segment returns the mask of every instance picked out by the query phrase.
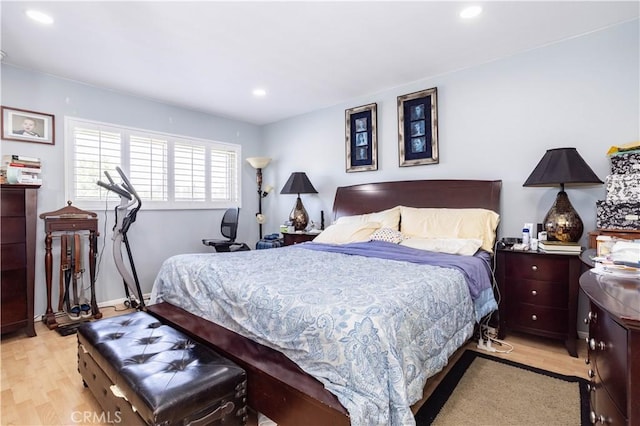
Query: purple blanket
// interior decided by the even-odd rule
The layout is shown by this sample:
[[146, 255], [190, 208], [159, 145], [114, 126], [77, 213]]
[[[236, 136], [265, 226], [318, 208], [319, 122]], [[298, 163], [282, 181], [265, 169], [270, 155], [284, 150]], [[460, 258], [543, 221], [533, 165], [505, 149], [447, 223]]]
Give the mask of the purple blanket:
[[466, 279], [472, 299], [476, 300], [482, 291], [491, 287], [490, 255], [484, 251], [480, 251], [473, 256], [466, 256], [426, 251], [381, 241], [371, 241], [338, 245], [315, 243], [302, 244], [295, 246], [307, 249], [378, 258], [424, 264], [442, 267], [455, 268], [461, 271]]

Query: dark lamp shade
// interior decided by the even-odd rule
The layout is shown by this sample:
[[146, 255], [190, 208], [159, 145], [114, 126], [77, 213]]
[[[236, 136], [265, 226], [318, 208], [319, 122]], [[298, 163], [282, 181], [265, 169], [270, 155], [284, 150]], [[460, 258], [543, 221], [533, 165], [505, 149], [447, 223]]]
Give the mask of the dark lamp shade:
[[574, 242], [579, 241], [584, 229], [583, 223], [579, 215], [572, 205], [564, 189], [565, 184], [581, 185], [588, 184], [599, 184], [603, 183], [574, 148], [558, 148], [548, 150], [523, 185], [527, 187], [536, 186], [553, 186], [560, 185], [561, 189], [556, 198], [554, 204], [544, 218], [543, 226], [547, 233], [548, 239], [553, 241]]
[[313, 186], [304, 172], [293, 172], [282, 189], [280, 194], [297, 194], [298, 196], [289, 218], [293, 225], [296, 231], [304, 231], [308, 224], [309, 218], [308, 214], [301, 201], [299, 194], [317, 193], [316, 189]]
[[296, 194], [317, 193], [317, 191], [312, 184], [304, 172], [295, 172], [291, 174], [288, 180], [285, 184], [280, 193], [283, 194]]
[[541, 186], [552, 186], [568, 184], [601, 184], [603, 183], [588, 165], [580, 155], [575, 148], [558, 148], [547, 150], [545, 154], [523, 185], [524, 187]]

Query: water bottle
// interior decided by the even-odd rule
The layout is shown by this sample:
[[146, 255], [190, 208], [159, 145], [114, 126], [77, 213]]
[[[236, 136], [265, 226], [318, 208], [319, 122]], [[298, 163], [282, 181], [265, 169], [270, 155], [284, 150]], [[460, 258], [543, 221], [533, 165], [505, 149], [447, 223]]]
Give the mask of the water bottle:
[[528, 247], [530, 243], [530, 232], [528, 228], [523, 228], [522, 233], [522, 242], [525, 247]]

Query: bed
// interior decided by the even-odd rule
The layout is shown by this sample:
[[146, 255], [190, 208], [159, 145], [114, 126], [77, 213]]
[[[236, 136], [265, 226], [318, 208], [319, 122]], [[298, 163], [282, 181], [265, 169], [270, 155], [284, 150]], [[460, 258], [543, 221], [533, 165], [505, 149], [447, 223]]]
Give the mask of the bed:
[[[355, 255], [365, 243], [345, 244], [356, 253], [335, 252], [332, 244], [306, 243], [316, 247], [295, 247], [220, 255], [208, 254], [177, 256], [165, 262], [154, 285], [154, 302], [148, 311], [241, 365], [248, 373], [248, 405], [280, 424], [410, 424], [413, 418], [407, 406], [414, 402], [426, 379], [444, 366], [448, 357], [470, 337], [479, 312], [477, 300], [460, 290], [460, 280], [468, 284], [469, 275], [458, 267], [442, 268], [417, 263]], [[499, 213], [501, 181], [469, 180], [423, 180], [376, 183], [337, 188], [333, 210], [334, 218], [349, 217], [406, 206], [418, 208], [481, 209]], [[456, 303], [438, 301], [433, 311], [446, 310], [461, 323], [450, 326], [447, 318], [443, 330], [426, 331], [432, 314], [405, 330], [393, 328], [416, 314], [434, 291], [436, 270], [440, 281], [447, 280], [446, 291], [465, 298], [458, 308], [452, 308]], [[370, 294], [358, 293], [356, 270], [372, 271], [368, 284], [375, 286], [375, 296], [386, 300], [391, 287], [401, 298], [384, 306], [379, 299], [369, 309], [362, 299], [377, 299]], [[201, 283], [201, 277], [210, 275], [212, 267], [217, 275], [234, 276], [240, 290], [224, 286], [208, 287]], [[326, 297], [347, 298], [350, 302], [348, 308], [325, 307], [320, 301]], [[385, 279], [377, 279], [384, 271], [412, 277], [408, 282]], [[428, 286], [424, 297], [414, 295], [412, 286]], [[359, 372], [351, 369], [353, 364], [364, 364], [368, 367]], [[373, 344], [361, 342], [379, 334], [381, 338]], [[306, 303], [304, 308], [291, 304], [293, 299]], [[354, 329], [364, 329], [370, 334], [354, 335]], [[303, 279], [304, 268], [316, 272]], [[276, 299], [268, 299], [265, 294], [279, 292]], [[282, 319], [274, 316], [279, 309], [286, 313]], [[374, 241], [381, 247], [393, 244], [385, 241]], [[323, 315], [321, 309], [335, 309]], [[402, 248], [410, 256], [413, 249]], [[260, 281], [254, 289], [251, 281]], [[445, 322], [436, 316], [433, 321]], [[419, 346], [408, 345], [410, 340]], [[316, 316], [310, 319], [311, 310]]]

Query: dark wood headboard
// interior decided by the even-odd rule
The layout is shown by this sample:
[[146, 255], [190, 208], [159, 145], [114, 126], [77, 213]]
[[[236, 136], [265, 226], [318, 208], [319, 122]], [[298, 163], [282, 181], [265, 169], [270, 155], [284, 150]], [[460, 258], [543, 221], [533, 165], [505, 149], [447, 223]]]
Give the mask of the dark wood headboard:
[[380, 211], [400, 205], [413, 207], [450, 208], [484, 208], [500, 213], [500, 194], [502, 181], [498, 180], [491, 181], [485, 180], [411, 180], [362, 184], [342, 187], [337, 188], [333, 209], [333, 219], [343, 216], [362, 214]]

